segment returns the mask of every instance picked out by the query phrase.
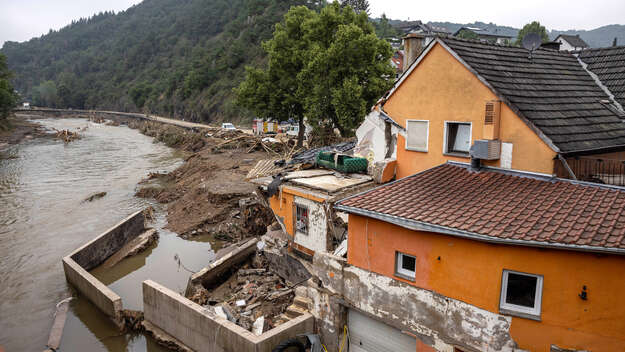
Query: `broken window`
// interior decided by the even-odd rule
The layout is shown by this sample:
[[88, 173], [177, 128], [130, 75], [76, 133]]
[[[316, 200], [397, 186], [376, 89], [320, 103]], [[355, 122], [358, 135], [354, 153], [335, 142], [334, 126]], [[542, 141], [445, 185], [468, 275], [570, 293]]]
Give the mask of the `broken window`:
[[540, 318], [542, 291], [543, 277], [539, 275], [521, 273], [507, 270], [504, 269], [502, 279], [502, 288], [500, 302], [500, 310], [504, 313], [519, 313], [523, 316], [534, 318]]
[[308, 208], [304, 206], [297, 204], [296, 205], [296, 232], [308, 235]]
[[406, 125], [406, 149], [415, 151], [428, 152], [428, 141], [429, 121], [425, 120], [407, 120]]
[[470, 151], [471, 143], [471, 123], [447, 122], [445, 124], [445, 153], [462, 154], [468, 156]]
[[411, 280], [415, 280], [416, 266], [416, 257], [399, 252], [396, 252], [396, 275], [403, 278]]

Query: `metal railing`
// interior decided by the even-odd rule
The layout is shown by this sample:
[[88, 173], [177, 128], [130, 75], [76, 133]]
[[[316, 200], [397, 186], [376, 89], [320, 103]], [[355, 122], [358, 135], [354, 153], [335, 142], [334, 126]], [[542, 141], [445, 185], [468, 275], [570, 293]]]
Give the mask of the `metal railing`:
[[[606, 159], [585, 157], [566, 158], [566, 161], [578, 180], [612, 185], [625, 186], [625, 160]], [[568, 172], [560, 160], [555, 160], [555, 175], [562, 178], [571, 178]]]

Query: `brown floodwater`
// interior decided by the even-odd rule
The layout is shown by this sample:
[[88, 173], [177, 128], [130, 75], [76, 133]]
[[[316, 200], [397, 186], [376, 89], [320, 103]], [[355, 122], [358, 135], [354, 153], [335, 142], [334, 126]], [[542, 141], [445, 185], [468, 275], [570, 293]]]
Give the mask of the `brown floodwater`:
[[[36, 121], [48, 129], [76, 129], [88, 126], [81, 139], [68, 144], [54, 139], [42, 138], [28, 140], [0, 151], [0, 345], [8, 351], [41, 351], [45, 349], [57, 302], [73, 295], [60, 348], [61, 351], [164, 351], [152, 338], [139, 334], [121, 334], [97, 308], [74, 292], [66, 282], [61, 263], [63, 257], [132, 213], [151, 205], [156, 208], [156, 221], [152, 226], [158, 229], [160, 236], [158, 243], [139, 255], [126, 259], [107, 271], [97, 267], [92, 273], [122, 297], [124, 308], [142, 310], [141, 282], [150, 278], [180, 293], [184, 290], [191, 271], [196, 271], [207, 265], [214, 256], [209, 239], [184, 240], [166, 229], [165, 209], [152, 201], [134, 197], [138, 182], [150, 172], [171, 171], [182, 163], [181, 154], [132, 129], [91, 123], [83, 119], [42, 119]], [[107, 192], [106, 196], [92, 202], [82, 201], [95, 192]], [[181, 258], [184, 268], [174, 260], [175, 254]]]

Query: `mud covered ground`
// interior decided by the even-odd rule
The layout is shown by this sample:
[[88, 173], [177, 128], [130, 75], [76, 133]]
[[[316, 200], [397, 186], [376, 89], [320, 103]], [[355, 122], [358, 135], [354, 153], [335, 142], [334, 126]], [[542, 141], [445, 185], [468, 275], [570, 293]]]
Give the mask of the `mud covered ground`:
[[[219, 129], [195, 131], [148, 121], [127, 121], [129, 127], [139, 129], [142, 133], [153, 137], [157, 140], [185, 152], [185, 164], [169, 174], [154, 173], [147, 176], [139, 186], [136, 196], [154, 198], [159, 202], [168, 205], [168, 228], [187, 239], [197, 235], [209, 234], [217, 240], [232, 242], [248, 237], [265, 234], [266, 226], [274, 221], [273, 216], [269, 211], [257, 203], [254, 196], [255, 186], [245, 180], [248, 171], [260, 160], [275, 157], [279, 154], [267, 150], [258, 143], [258, 138], [239, 131], [224, 131]], [[274, 146], [278, 153], [287, 146]]]
[[36, 123], [27, 120], [23, 115], [9, 117], [7, 120], [0, 120], [0, 151], [9, 145], [18, 143], [25, 139], [39, 137], [46, 135], [42, 128]]

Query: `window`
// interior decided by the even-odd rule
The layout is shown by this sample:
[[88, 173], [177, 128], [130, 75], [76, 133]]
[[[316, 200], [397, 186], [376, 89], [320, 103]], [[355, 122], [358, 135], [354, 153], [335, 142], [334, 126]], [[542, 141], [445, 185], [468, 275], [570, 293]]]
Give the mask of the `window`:
[[425, 120], [407, 120], [406, 137], [406, 149], [408, 150], [426, 152], [428, 151], [428, 143], [429, 121]]
[[398, 252], [396, 254], [396, 276], [398, 276], [410, 280], [415, 280], [416, 264], [416, 257], [402, 253]]
[[541, 275], [528, 274], [506, 270], [504, 269], [502, 279], [502, 287], [500, 301], [500, 311], [504, 314], [510, 314], [537, 320], [540, 320], [543, 279]]
[[308, 208], [304, 206], [297, 204], [296, 205], [296, 232], [302, 233], [303, 234], [308, 235]]
[[469, 153], [471, 145], [471, 123], [445, 122], [445, 138], [444, 153], [453, 154], [460, 154], [464, 156], [469, 156]]

